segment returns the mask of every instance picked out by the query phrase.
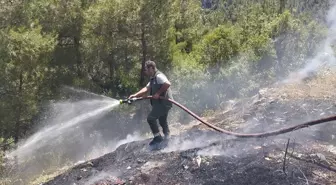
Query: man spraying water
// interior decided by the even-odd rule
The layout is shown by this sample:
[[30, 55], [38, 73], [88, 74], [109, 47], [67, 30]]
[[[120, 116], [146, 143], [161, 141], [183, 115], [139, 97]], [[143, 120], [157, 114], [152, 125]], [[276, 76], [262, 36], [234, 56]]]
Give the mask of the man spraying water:
[[[166, 142], [169, 138], [170, 133], [168, 124], [167, 119], [169, 112], [172, 107], [172, 103], [168, 101], [163, 99], [159, 99], [159, 97], [170, 98], [168, 99], [173, 99], [170, 86], [171, 86], [171, 82], [167, 79], [166, 75], [161, 72], [157, 69], [154, 61], [149, 60], [145, 62], [145, 67], [144, 71], [146, 75], [150, 77], [150, 80], [145, 87], [144, 87], [136, 93], [129, 96], [129, 99], [143, 97], [148, 91], [153, 98], [149, 100], [151, 101], [152, 109], [147, 118], [147, 122], [148, 122], [154, 138], [149, 144], [151, 147], [158, 144], [165, 140]], [[159, 119], [159, 123], [163, 130], [164, 138], [161, 136], [157, 122]]]

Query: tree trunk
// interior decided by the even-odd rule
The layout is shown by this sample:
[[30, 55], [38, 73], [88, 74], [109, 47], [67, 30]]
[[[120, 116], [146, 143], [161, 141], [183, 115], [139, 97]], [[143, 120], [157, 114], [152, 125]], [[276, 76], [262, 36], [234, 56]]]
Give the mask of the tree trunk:
[[[18, 106], [14, 108], [16, 108], [16, 118], [14, 134], [14, 142], [16, 145], [18, 144], [21, 133], [21, 118], [22, 104], [21, 100], [22, 102], [23, 78], [23, 73], [24, 72], [20, 71], [19, 80], [19, 86], [16, 99], [16, 106]], [[18, 159], [16, 155], [14, 157], [14, 161], [15, 161], [13, 169], [16, 170], [18, 169]]]
[[283, 62], [284, 52], [286, 48], [285, 43], [282, 43], [285, 41], [286, 37], [286, 35], [284, 34], [280, 34], [278, 37], [277, 41], [274, 42], [274, 46], [276, 53], [277, 62], [276, 67], [276, 71], [279, 75], [280, 74], [284, 72], [283, 67], [284, 69]]
[[14, 140], [15, 144], [17, 144], [19, 140], [21, 130], [20, 132], [20, 129], [21, 125], [20, 121], [21, 117], [21, 111], [22, 107], [21, 103], [22, 95], [23, 77], [23, 72], [20, 72], [19, 79], [19, 86], [17, 100], [16, 118], [15, 129]]
[[108, 79], [109, 79], [105, 86], [106, 88], [107, 86], [106, 90], [111, 91], [112, 91], [112, 96], [115, 96], [117, 91], [118, 91], [117, 88], [118, 88], [115, 82], [115, 60], [114, 53], [112, 50], [111, 52], [108, 56], [108, 62], [109, 70]]
[[0, 120], [0, 128], [1, 132], [0, 130], [1, 133], [0, 138], [4, 138], [4, 141], [1, 143], [0, 144], [2, 144], [3, 148], [2, 146], [2, 149], [4, 152], [6, 150], [6, 146], [5, 145], [7, 142], [7, 138], [5, 136], [5, 127], [4, 122], [3, 124]]
[[110, 55], [109, 53], [108, 61], [109, 67], [109, 78], [111, 82], [114, 80], [115, 66], [114, 55], [113, 51]]
[[[141, 37], [142, 55], [142, 64], [140, 74], [140, 84], [141, 88], [145, 86], [145, 77], [144, 75], [145, 63], [147, 59], [147, 49], [146, 34], [145, 25], [144, 21], [142, 21], [141, 28]], [[145, 109], [145, 107], [143, 103], [140, 103], [140, 107], [136, 112], [137, 124], [141, 124], [144, 116], [143, 116]]]
[[145, 84], [144, 79], [145, 81], [144, 71], [143, 73], [145, 66], [146, 59], [147, 53], [147, 45], [145, 35], [146, 34], [145, 31], [145, 25], [146, 24], [142, 23], [141, 28], [141, 37], [142, 53], [142, 65], [140, 73], [140, 85], [142, 88]]
[[80, 51], [80, 41], [78, 40], [80, 40], [76, 35], [74, 38], [74, 43], [76, 59], [76, 68], [78, 77], [82, 77], [81, 68], [82, 61]]
[[278, 14], [279, 13], [280, 14], [284, 12], [286, 3], [286, 0], [280, 0], [280, 6]]

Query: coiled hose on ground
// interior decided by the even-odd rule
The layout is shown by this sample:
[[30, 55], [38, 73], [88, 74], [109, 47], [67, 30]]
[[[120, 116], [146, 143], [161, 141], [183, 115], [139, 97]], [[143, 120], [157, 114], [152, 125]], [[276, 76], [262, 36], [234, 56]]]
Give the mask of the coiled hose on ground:
[[[204, 124], [209, 127], [219, 132], [229, 135], [231, 135], [242, 138], [259, 138], [273, 136], [289, 132], [307, 127], [327, 122], [334, 121], [336, 120], [336, 115], [320, 119], [307, 122], [297, 125], [272, 131], [271, 132], [255, 133], [246, 134], [233, 132], [225, 130], [209, 123], [204, 120], [203, 120], [197, 115], [179, 103], [171, 99], [162, 97], [159, 97], [159, 99], [167, 100], [168, 101], [179, 107], [185, 111], [196, 119]], [[131, 103], [134, 101], [146, 99], [153, 99], [153, 97], [151, 96], [147, 96], [145, 97], [135, 98], [133, 99], [121, 100], [120, 103]]]

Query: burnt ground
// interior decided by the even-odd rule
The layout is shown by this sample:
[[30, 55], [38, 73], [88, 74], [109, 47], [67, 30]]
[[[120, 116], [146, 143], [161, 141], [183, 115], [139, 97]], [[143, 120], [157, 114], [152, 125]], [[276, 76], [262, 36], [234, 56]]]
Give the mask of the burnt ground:
[[[81, 164], [45, 184], [46, 185], [67, 184], [71, 185], [78, 184], [98, 185], [109, 184], [120, 184], [230, 184], [234, 185], [243, 184], [272, 184], [276, 185], [289, 184], [297, 185], [302, 184], [322, 184], [332, 184], [336, 183], [335, 173], [336, 174], [335, 162], [328, 157], [336, 155], [329, 152], [321, 153], [321, 158], [325, 157], [327, 161], [324, 161], [317, 156], [303, 157], [301, 153], [308, 153], [307, 147], [297, 143], [289, 144], [288, 154], [307, 160], [305, 161], [297, 160], [288, 156], [285, 165], [283, 164], [285, 147], [282, 145], [277, 145], [272, 141], [268, 142], [263, 139], [251, 141], [244, 139], [225, 138], [217, 133], [212, 131], [195, 131], [171, 139], [173, 144], [162, 151], [150, 152], [147, 149], [147, 140], [129, 143], [121, 146], [114, 152], [93, 160]], [[199, 138], [207, 138], [208, 136], [210, 141], [205, 141], [199, 147], [180, 150], [176, 151], [176, 142], [181, 142]], [[319, 166], [313, 163], [323, 164], [323, 168]], [[296, 152], [292, 154], [293, 146]], [[230, 152], [225, 152], [226, 148]]]
[[[211, 130], [195, 121], [192, 128], [184, 129], [177, 127], [175, 134], [171, 139], [168, 147], [160, 151], [151, 152], [147, 149], [148, 139], [128, 143], [120, 146], [113, 152], [75, 166], [64, 173], [45, 183], [45, 185], [96, 185], [119, 184], [203, 184], [227, 184], [231, 185], [256, 184], [280, 185], [285, 184], [299, 185], [304, 184], [336, 184], [336, 122], [325, 123], [311, 127], [272, 137], [256, 139], [252, 138], [237, 138], [221, 134]], [[241, 133], [265, 132], [302, 123], [306, 121], [327, 117], [336, 113], [335, 93], [318, 92], [324, 88], [314, 89], [314, 84], [302, 87], [269, 88], [261, 90], [257, 95], [251, 98], [223, 103], [222, 108], [211, 117], [203, 118], [222, 128]]]

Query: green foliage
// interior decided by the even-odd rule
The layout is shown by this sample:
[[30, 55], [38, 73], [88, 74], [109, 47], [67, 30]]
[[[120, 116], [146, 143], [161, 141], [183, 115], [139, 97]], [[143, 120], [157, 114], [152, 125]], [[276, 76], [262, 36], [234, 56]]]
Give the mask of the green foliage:
[[[62, 1], [39, 0], [8, 3], [4, 3], [0, 12], [3, 17], [0, 38], [3, 44], [0, 48], [1, 64], [1, 91], [3, 100], [0, 105], [3, 110], [10, 110], [21, 106], [20, 119], [30, 125], [28, 120], [39, 111], [39, 103], [46, 99], [57, 98], [58, 87], [63, 84], [88, 89], [94, 92], [104, 93], [114, 97], [127, 95], [140, 88], [141, 61], [150, 58], [157, 61], [159, 68], [167, 73], [173, 82], [175, 95], [189, 105], [196, 107], [200, 104], [209, 107], [200, 100], [205, 95], [204, 91], [211, 83], [216, 90], [237, 92], [241, 86], [251, 90], [259, 87], [253, 80], [266, 78], [270, 80], [281, 71], [288, 71], [301, 65], [304, 60], [315, 51], [316, 46], [325, 34], [323, 25], [312, 17], [317, 10], [310, 5], [310, 0], [306, 5], [288, 2], [282, 5], [279, 1], [270, 0], [264, 1], [219, 1], [214, 10], [202, 9], [200, 1], [183, 0], [156, 1], [152, 0], [122, 1]], [[13, 113], [1, 113], [8, 116], [0, 122], [8, 128], [14, 129], [17, 115]], [[327, 6], [323, 3], [318, 5], [325, 11]], [[217, 95], [217, 101], [228, 95]], [[260, 67], [265, 68], [263, 73], [257, 72]], [[286, 68], [287, 63], [291, 63], [291, 67]], [[13, 100], [16, 104], [8, 104]]]
[[137, 38], [137, 30], [131, 30], [137, 26], [137, 18], [134, 14], [136, 10], [135, 3], [131, 3], [127, 1], [118, 2], [116, 1], [102, 1], [88, 8], [84, 15], [86, 21], [83, 27], [82, 38], [83, 36], [82, 46], [84, 66], [89, 73], [88, 74], [92, 79], [98, 81], [104, 88], [109, 89], [114, 92], [113, 94], [117, 93], [119, 88], [118, 85], [122, 85], [122, 89], [133, 89], [137, 86], [138, 80], [138, 75], [140, 72], [140, 64], [135, 61], [140, 61], [140, 57], [135, 54], [140, 52], [139, 50], [139, 38]]
[[209, 65], [220, 64], [227, 64], [231, 61], [233, 57], [237, 56], [242, 50], [242, 44], [240, 39], [242, 38], [241, 31], [240, 29], [234, 26], [228, 25], [221, 25], [203, 37], [203, 52], [201, 62]]
[[38, 20], [41, 25], [43, 25], [44, 30], [50, 32], [60, 32], [65, 28], [69, 28], [69, 31], [73, 32], [76, 27], [72, 27], [78, 23], [76, 23], [81, 17], [82, 0], [74, 0], [70, 1], [62, 0], [58, 1], [42, 0], [31, 1], [26, 3], [25, 10], [28, 20]]
[[[31, 117], [38, 112], [38, 102], [42, 99], [39, 95], [44, 93], [40, 91], [40, 86], [44, 81], [46, 76], [50, 75], [48, 68], [49, 61], [51, 60], [51, 54], [55, 46], [55, 36], [41, 33], [41, 26], [31, 28], [27, 29], [23, 27], [20, 27], [16, 29], [10, 29], [7, 33], [3, 32], [4, 37], [1, 37], [2, 43], [7, 43], [6, 46], [1, 48], [1, 52], [2, 56], [0, 60], [1, 68], [1, 73], [4, 80], [2, 84], [3, 90], [6, 93], [1, 97], [2, 101], [2, 110], [6, 111], [4, 119], [5, 129], [9, 131], [15, 128], [15, 123], [22, 122], [22, 124], [29, 127]], [[10, 131], [6, 133], [10, 134], [5, 137], [13, 136]], [[19, 112], [12, 110], [20, 110]]]
[[[251, 95], [261, 87], [275, 81], [277, 77], [285, 75], [301, 66], [308, 58], [313, 56], [322, 39], [326, 37], [326, 27], [321, 19], [328, 7], [329, 3], [310, 0], [303, 3], [297, 1], [255, 0], [219, 1], [213, 9], [202, 9], [201, 1], [189, 0], [126, 0], [122, 1], [112, 0], [92, 0], [56, 1], [46, 0], [26, 1], [19, 0], [15, 1], [4, 1], [0, 9], [0, 86], [0, 137], [5, 139], [14, 138], [15, 142], [29, 133], [45, 101], [60, 98], [59, 88], [63, 85], [77, 87], [116, 98], [127, 96], [142, 87], [142, 63], [147, 59], [155, 60], [160, 70], [167, 74], [173, 85], [174, 98], [196, 113], [205, 115], [219, 107], [223, 100]], [[120, 116], [124, 116], [137, 108], [133, 108]], [[180, 120], [185, 119], [182, 114]]]

